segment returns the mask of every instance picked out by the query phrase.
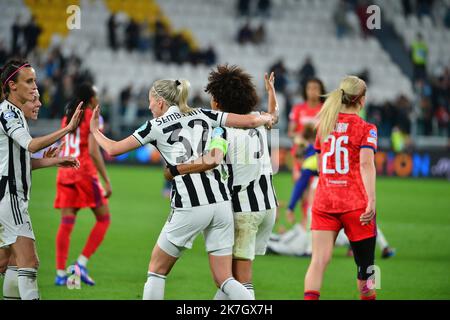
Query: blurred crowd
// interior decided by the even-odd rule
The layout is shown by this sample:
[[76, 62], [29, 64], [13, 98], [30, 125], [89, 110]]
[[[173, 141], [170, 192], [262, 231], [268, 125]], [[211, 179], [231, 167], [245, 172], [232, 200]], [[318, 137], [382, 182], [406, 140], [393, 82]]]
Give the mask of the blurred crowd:
[[[389, 137], [399, 131], [403, 134], [436, 135], [444, 136], [450, 134], [449, 121], [450, 97], [450, 64], [428, 74], [426, 66], [414, 78], [416, 97], [413, 101], [404, 96], [376, 105], [369, 102], [363, 116], [378, 126], [380, 136]], [[65, 55], [58, 46], [44, 52], [36, 49], [37, 40], [41, 31], [33, 19], [22, 25], [18, 19], [11, 27], [12, 41], [9, 47], [0, 40], [0, 64], [4, 64], [8, 58], [16, 56], [27, 56], [28, 60], [33, 63], [39, 74], [38, 84], [43, 105], [40, 114], [41, 118], [57, 119], [62, 117], [65, 105], [72, 95], [75, 85], [84, 81], [95, 81], [91, 72], [84, 67], [82, 59], [74, 54]], [[151, 26], [146, 22], [139, 24], [132, 20], [125, 20], [112, 14], [107, 22], [108, 36], [108, 43], [111, 50], [122, 48], [132, 51], [150, 52], [157, 61], [167, 62], [215, 65], [216, 55], [212, 46], [201, 51], [193, 46], [187, 31], [171, 32], [163, 21], [157, 20]], [[295, 106], [306, 100], [305, 93], [306, 83], [310, 79], [319, 77], [316, 70], [313, 53], [301, 63], [297, 70], [289, 70], [281, 59], [276, 59], [267, 71], [274, 71], [276, 75], [275, 85], [280, 97], [282, 116], [280, 128], [287, 136], [290, 112]], [[140, 117], [148, 117], [147, 87], [133, 87], [133, 84], [127, 84], [117, 97], [111, 95], [107, 88], [99, 88], [99, 95], [106, 121], [110, 116], [111, 106], [115, 105], [120, 116], [122, 128], [133, 127]], [[270, 17], [272, 5], [270, 0], [236, 0], [237, 16], [242, 16], [244, 21], [254, 16]], [[260, 43], [266, 37], [263, 24], [252, 29], [246, 22], [236, 36], [239, 43]], [[414, 1], [403, 1], [405, 6], [414, 2], [405, 13], [428, 14], [433, 10], [432, 2]], [[208, 101], [203, 101], [201, 92], [192, 92], [193, 105], [200, 106], [210, 105]], [[365, 5], [363, 1], [342, 0], [339, 5], [352, 6], [357, 10], [359, 5]], [[370, 85], [370, 74], [367, 69], [353, 71]], [[338, 31], [337, 37], [344, 36], [345, 32], [341, 35]]]

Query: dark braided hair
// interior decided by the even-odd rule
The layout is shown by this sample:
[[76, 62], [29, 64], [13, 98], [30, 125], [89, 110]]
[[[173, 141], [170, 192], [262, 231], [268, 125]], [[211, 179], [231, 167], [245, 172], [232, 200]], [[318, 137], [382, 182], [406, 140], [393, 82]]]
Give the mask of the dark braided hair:
[[255, 86], [252, 81], [252, 77], [236, 65], [229, 66], [228, 63], [224, 65], [218, 65], [216, 70], [212, 70], [209, 75], [208, 80], [209, 81], [204, 92], [210, 93], [215, 101], [219, 104], [221, 111], [239, 114], [247, 114], [254, 110], [259, 102]]

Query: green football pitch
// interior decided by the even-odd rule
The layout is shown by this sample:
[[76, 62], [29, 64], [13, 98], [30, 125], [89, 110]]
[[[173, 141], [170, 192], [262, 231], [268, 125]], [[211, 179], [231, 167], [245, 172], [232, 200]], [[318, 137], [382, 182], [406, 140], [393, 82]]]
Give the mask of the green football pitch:
[[[33, 173], [32, 197], [29, 208], [36, 236], [40, 263], [38, 280], [42, 299], [141, 299], [151, 251], [169, 212], [169, 201], [162, 196], [163, 177], [161, 169], [152, 167], [108, 166], [113, 188], [113, 194], [110, 200], [112, 223], [103, 243], [89, 263], [90, 274], [96, 281], [94, 288], [82, 284], [81, 289], [70, 290], [65, 287], [55, 287], [53, 283], [55, 274], [55, 236], [60, 220], [59, 212], [53, 208], [55, 189], [56, 169], [44, 169]], [[397, 250], [396, 257], [383, 261], [377, 248], [376, 263], [381, 269], [381, 287], [378, 291], [378, 299], [450, 299], [450, 182], [442, 180], [421, 180], [386, 178], [379, 178], [377, 182], [378, 222], [389, 242]], [[309, 258], [288, 257], [268, 255], [256, 259], [254, 266], [254, 283], [257, 299], [302, 299], [304, 276], [309, 263]], [[212, 299], [216, 289], [211, 277], [202, 237], [198, 236], [192, 250], [186, 251], [166, 281], [166, 299]], [[321, 294], [322, 299], [358, 299], [355, 282], [356, 269], [352, 258], [346, 257], [346, 248], [336, 248], [333, 259], [326, 273]], [[68, 262], [73, 262], [79, 254], [95, 221], [93, 214], [86, 209], [79, 212], [72, 236]], [[279, 200], [283, 203], [288, 201], [292, 185], [290, 174], [280, 173], [273, 178]], [[284, 208], [280, 208], [280, 219], [276, 227], [288, 224], [283, 220]]]

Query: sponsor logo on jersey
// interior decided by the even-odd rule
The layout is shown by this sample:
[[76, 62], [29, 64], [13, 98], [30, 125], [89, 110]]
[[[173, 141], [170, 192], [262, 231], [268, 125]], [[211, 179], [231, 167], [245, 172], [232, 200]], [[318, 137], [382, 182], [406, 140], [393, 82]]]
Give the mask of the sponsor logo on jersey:
[[377, 138], [377, 134], [376, 130], [371, 129], [369, 133], [370, 133], [371, 137], [376, 138]]
[[17, 115], [12, 111], [6, 111], [3, 116], [4, 119], [7, 120], [14, 118]]
[[367, 138], [367, 140], [368, 142], [376, 145], [377, 144], [377, 140], [374, 138], [371, 137]]

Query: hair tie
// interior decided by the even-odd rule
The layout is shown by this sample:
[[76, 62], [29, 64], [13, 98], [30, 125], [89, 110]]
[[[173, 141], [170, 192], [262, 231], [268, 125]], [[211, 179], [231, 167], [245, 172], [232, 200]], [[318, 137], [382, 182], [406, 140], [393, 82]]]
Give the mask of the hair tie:
[[182, 83], [178, 80], [175, 80], [175, 85], [178, 86]]
[[340, 89], [342, 93], [342, 95], [345, 95], [345, 93], [344, 89]]

